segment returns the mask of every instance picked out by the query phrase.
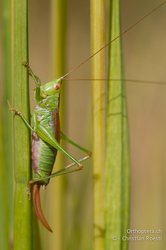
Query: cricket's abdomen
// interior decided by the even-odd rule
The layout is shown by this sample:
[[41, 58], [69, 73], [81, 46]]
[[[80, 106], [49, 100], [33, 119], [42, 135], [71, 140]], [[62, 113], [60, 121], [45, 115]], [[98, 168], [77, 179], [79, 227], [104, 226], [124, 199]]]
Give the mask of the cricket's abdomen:
[[35, 173], [40, 175], [41, 174], [40, 172], [42, 171], [48, 174], [49, 176], [52, 171], [53, 166], [57, 152], [58, 151], [50, 146], [40, 138], [38, 137], [36, 133], [33, 133], [32, 138], [32, 166], [34, 170]]
[[[32, 165], [34, 172], [34, 179], [41, 179], [47, 177], [51, 174], [54, 164], [57, 153], [57, 149], [54, 148], [44, 141], [34, 132], [32, 135]], [[60, 139], [60, 132], [59, 113], [57, 109], [56, 111], [50, 112], [45, 119], [42, 120], [41, 123], [53, 136], [59, 143]], [[49, 181], [49, 179], [46, 179], [40, 182], [42, 183], [40, 184], [47, 185]]]

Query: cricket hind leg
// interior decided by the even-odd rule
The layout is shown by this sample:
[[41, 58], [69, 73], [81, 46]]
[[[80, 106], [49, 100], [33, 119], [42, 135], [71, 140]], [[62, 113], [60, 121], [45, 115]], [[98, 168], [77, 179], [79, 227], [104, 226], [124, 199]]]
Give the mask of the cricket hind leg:
[[[58, 171], [57, 171], [49, 176], [49, 178], [53, 178], [53, 177], [66, 174], [75, 172], [83, 169], [83, 165], [82, 167], [78, 167], [78, 165], [74, 162], [71, 163], [64, 168]], [[62, 132], [61, 133], [61, 137], [72, 145], [79, 149], [80, 150], [84, 152], [86, 152], [87, 155], [78, 160], [79, 163], [80, 161], [80, 163], [85, 161], [86, 160], [90, 158], [92, 153], [87, 149], [79, 145], [74, 141], [72, 140], [68, 137]]]
[[[64, 168], [55, 172], [48, 176], [47, 177], [35, 180], [32, 180], [29, 182], [30, 186], [36, 183], [40, 183], [43, 180], [50, 179], [57, 176], [61, 176], [62, 175], [71, 173], [79, 171], [83, 169], [83, 168], [82, 164], [81, 166], [79, 166], [74, 162], [72, 163], [71, 163]], [[88, 155], [85, 156], [77, 161], [80, 162], [80, 163], [88, 159], [89, 158], [91, 157]]]
[[91, 152], [87, 149], [81, 146], [67, 136], [61, 131], [61, 138], [69, 143], [80, 150], [81, 151], [85, 152], [87, 155], [78, 160], [77, 161], [77, 162], [73, 162], [68, 165], [64, 168], [60, 170], [55, 172], [49, 176], [48, 175], [48, 179], [52, 178], [56, 176], [62, 175], [75, 172], [83, 169], [83, 165], [79, 165], [76, 163], [78, 162], [80, 163], [86, 160], [91, 157]]
[[[71, 163], [64, 168], [53, 173], [49, 176], [44, 178], [46, 179], [50, 179], [54, 177], [66, 174], [75, 172], [79, 171], [83, 169], [83, 166], [78, 166], [76, 162], [73, 162]], [[83, 162], [91, 157], [91, 152], [87, 149], [86, 149], [83, 147], [79, 145], [68, 137], [62, 132], [61, 131], [61, 135], [62, 139], [66, 140], [68, 142], [82, 151], [87, 153], [87, 155], [78, 160], [79, 163]], [[31, 183], [35, 182], [39, 182], [45, 179], [41, 178], [43, 179], [34, 180], [34, 182], [32, 179]]]

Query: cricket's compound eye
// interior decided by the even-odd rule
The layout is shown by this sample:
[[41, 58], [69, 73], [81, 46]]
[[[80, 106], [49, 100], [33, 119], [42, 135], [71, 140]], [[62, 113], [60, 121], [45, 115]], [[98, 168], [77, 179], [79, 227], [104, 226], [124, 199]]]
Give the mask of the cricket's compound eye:
[[59, 83], [55, 83], [54, 85], [54, 89], [57, 90], [60, 88], [60, 84]]

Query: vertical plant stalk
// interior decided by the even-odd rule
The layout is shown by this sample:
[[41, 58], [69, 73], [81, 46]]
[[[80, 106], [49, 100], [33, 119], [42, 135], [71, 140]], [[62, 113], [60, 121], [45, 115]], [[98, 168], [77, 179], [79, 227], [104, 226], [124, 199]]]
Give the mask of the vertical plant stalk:
[[1, 11], [2, 17], [2, 44], [3, 66], [3, 83], [0, 90], [1, 94], [0, 101], [1, 99], [0, 110], [0, 135], [1, 133], [0, 140], [0, 161], [1, 159], [0, 175], [1, 179], [0, 184], [0, 200], [3, 201], [0, 207], [1, 208], [0, 215], [0, 233], [1, 237], [0, 244], [0, 249], [9, 249], [9, 244], [12, 244], [12, 236], [13, 222], [12, 218], [13, 208], [13, 172], [12, 149], [12, 122], [11, 115], [9, 115], [9, 110], [7, 104], [7, 100], [11, 100], [11, 91], [10, 93], [11, 85], [11, 5], [10, 0], [3, 0], [2, 3], [2, 7]]
[[0, 211], [0, 233], [1, 237], [0, 244], [0, 249], [4, 249], [5, 250], [9, 249], [9, 222], [8, 195], [7, 182], [6, 163], [4, 145], [4, 140], [3, 142], [4, 134], [4, 126], [2, 114], [3, 110], [2, 101], [2, 88], [1, 86], [0, 93], [1, 93], [0, 96], [0, 159], [1, 163], [0, 168], [0, 198], [1, 202]]
[[[1, 162], [0, 171], [0, 198], [1, 202], [0, 209], [0, 220], [1, 222], [0, 227], [1, 239], [0, 244], [0, 248], [5, 250], [9, 249], [9, 221], [8, 206], [8, 202], [7, 197], [8, 199], [7, 187], [6, 168], [5, 152], [3, 143], [2, 139], [0, 141], [0, 158]], [[2, 115], [2, 108], [0, 111], [0, 138], [1, 138], [3, 138], [4, 134], [4, 129]], [[0, 101], [1, 108], [2, 106], [2, 101]]]
[[[23, 249], [26, 250], [32, 250], [32, 239], [31, 234], [32, 230], [31, 225], [31, 204], [28, 198], [27, 193], [27, 184], [31, 177], [30, 172], [30, 133], [28, 129], [19, 117], [15, 115], [14, 120], [14, 161], [15, 169], [14, 167], [15, 177], [15, 193], [14, 216], [14, 249], [17, 250]], [[26, 119], [29, 121], [29, 93], [28, 76], [27, 71], [22, 65], [23, 62], [28, 61], [28, 17], [27, 0], [12, 0], [12, 81], [13, 101], [12, 105], [17, 109], [22, 112]]]
[[[0, 208], [0, 231], [1, 235], [0, 248], [6, 250], [9, 248], [9, 225], [8, 206], [8, 202], [6, 198], [7, 194], [8, 196], [7, 189], [7, 184], [6, 171], [5, 167], [6, 167], [5, 155], [3, 143], [2, 137], [3, 139], [3, 133], [4, 129], [2, 117], [2, 109], [0, 109], [0, 150], [0, 159], [1, 163], [0, 170], [0, 198], [2, 202]], [[0, 105], [2, 108], [2, 102], [1, 100]]]
[[[106, 235], [106, 249], [112, 250], [128, 249], [127, 241], [123, 241], [121, 237], [127, 234], [127, 229], [129, 226], [129, 188], [130, 184], [129, 173], [129, 160], [128, 137], [127, 112], [126, 111], [126, 100], [124, 86], [124, 82], [121, 81], [117, 82], [109, 80], [108, 87], [107, 131], [107, 136], [106, 171], [106, 188], [105, 192], [106, 198]], [[119, 38], [117, 41], [111, 44], [109, 62], [109, 79], [114, 78], [123, 79], [123, 72], [121, 40]], [[119, 1], [115, 0], [111, 0], [111, 14], [112, 18], [110, 21], [110, 40], [120, 34], [120, 12]], [[117, 240], [112, 240], [114, 236]]]
[[[52, 78], [58, 78], [64, 75], [65, 67], [66, 42], [66, 0], [52, 0], [51, 3], [51, 46], [52, 54], [51, 52], [52, 58]], [[50, 215], [50, 219], [53, 223], [53, 231], [56, 232], [54, 237], [49, 237], [49, 241], [50, 249], [55, 249], [55, 247], [60, 250], [64, 248], [64, 232], [63, 223], [64, 213], [63, 215], [64, 209], [64, 204], [63, 187], [64, 183], [62, 178], [54, 178], [52, 182], [50, 182], [51, 187], [50, 190], [51, 190], [48, 198], [50, 198], [49, 207]], [[61, 96], [60, 111], [61, 131], [62, 129], [63, 121], [64, 92], [65, 82], [64, 82]], [[63, 166], [63, 155], [58, 155], [58, 159], [57, 157], [55, 166], [58, 167]], [[56, 196], [55, 194], [56, 191]]]
[[55, 75], [57, 79], [63, 75], [64, 75], [65, 65], [66, 45], [66, 20], [67, 8], [66, 10], [67, 5], [66, 0], [52, 0], [51, 5], [51, 12], [52, 38], [51, 44], [52, 52], [52, 70], [53, 76], [55, 79]]
[[[104, 249], [104, 206], [103, 202], [104, 192], [104, 183], [105, 161], [105, 82], [93, 81], [92, 85], [93, 101], [93, 164], [94, 186], [94, 250], [100, 250]], [[97, 1], [95, 0], [91, 0], [91, 31], [92, 49], [92, 53], [96, 52], [99, 49], [105, 44], [105, 25], [104, 0]], [[98, 78], [99, 79], [105, 79], [105, 55], [104, 50], [98, 54], [92, 60], [92, 79]]]

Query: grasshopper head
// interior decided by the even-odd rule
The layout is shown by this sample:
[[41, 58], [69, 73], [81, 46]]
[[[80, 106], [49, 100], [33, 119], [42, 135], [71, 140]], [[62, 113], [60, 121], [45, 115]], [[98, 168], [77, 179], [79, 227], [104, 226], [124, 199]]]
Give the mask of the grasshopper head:
[[45, 84], [40, 87], [40, 95], [42, 98], [46, 98], [48, 96], [52, 96], [56, 94], [60, 93], [61, 81], [62, 80], [58, 79], [53, 81], [52, 81]]

